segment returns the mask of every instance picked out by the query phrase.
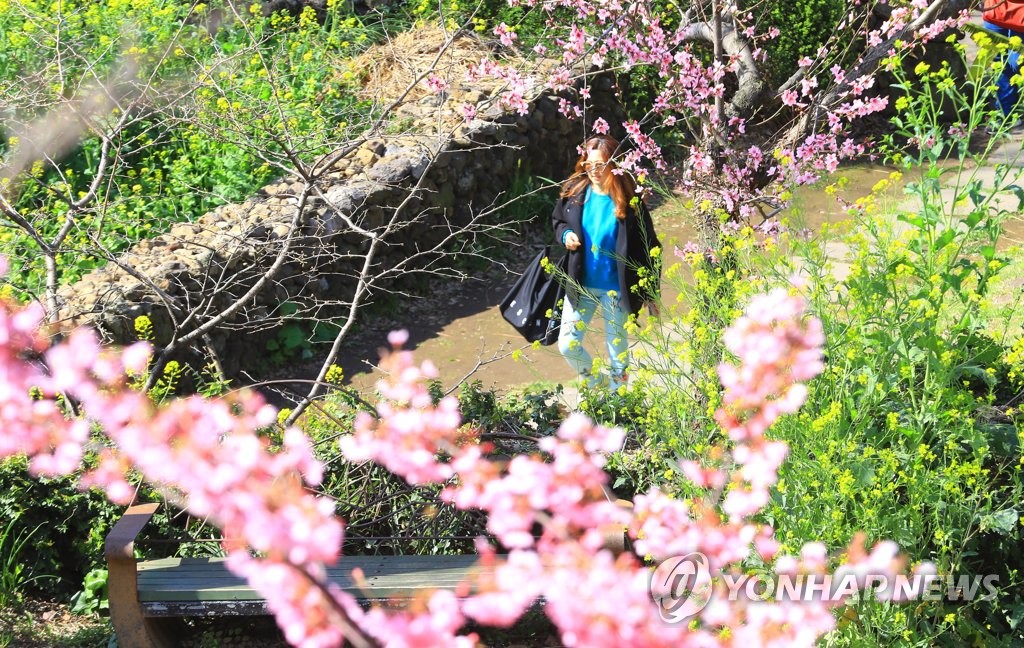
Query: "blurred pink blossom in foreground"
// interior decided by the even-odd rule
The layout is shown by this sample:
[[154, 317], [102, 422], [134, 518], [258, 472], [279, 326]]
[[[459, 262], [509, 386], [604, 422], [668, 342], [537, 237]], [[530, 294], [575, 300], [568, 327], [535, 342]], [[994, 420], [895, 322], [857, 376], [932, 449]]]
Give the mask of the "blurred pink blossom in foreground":
[[[183, 398], [159, 408], [129, 385], [124, 373], [138, 375], [148, 364], [148, 348], [137, 345], [117, 352], [102, 349], [93, 334], [79, 330], [52, 347], [40, 336], [41, 311], [0, 305], [0, 457], [25, 453], [35, 474], [65, 474], [80, 470], [91, 427], [99, 426], [106, 439], [94, 468], [83, 470], [82, 485], [104, 488], [113, 501], [129, 502], [135, 494], [128, 473], [134, 470], [197, 516], [206, 517], [223, 530], [230, 567], [263, 593], [290, 643], [301, 646], [340, 646], [345, 638], [361, 645], [472, 646], [477, 637], [458, 634], [468, 619], [505, 628], [540, 598], [567, 646], [625, 646], [810, 645], [835, 625], [831, 609], [843, 601], [759, 602], [713, 597], [693, 623], [665, 623], [651, 595], [650, 568], [639, 556], [656, 561], [697, 551], [706, 555], [715, 574], [737, 569], [746, 558], [775, 559], [773, 530], [750, 520], [765, 504], [787, 450], [786, 444], [765, 439], [764, 433], [780, 415], [797, 411], [806, 397], [805, 382], [821, 371], [821, 323], [805, 316], [803, 300], [780, 289], [756, 299], [724, 336], [726, 346], [740, 362], [719, 367], [726, 394], [717, 418], [736, 445], [714, 449], [715, 466], [685, 462], [684, 473], [709, 494], [686, 503], [654, 490], [637, 497], [630, 511], [606, 499], [605, 456], [621, 447], [624, 434], [574, 413], [562, 423], [555, 436], [542, 439], [537, 454], [494, 460], [472, 430], [464, 430], [454, 398], [433, 403], [426, 388], [432, 365], [416, 366], [403, 333], [394, 333], [381, 364], [388, 377], [377, 386], [382, 398], [376, 416], [362, 415], [340, 445], [349, 461], [377, 461], [413, 483], [445, 483], [442, 498], [458, 507], [486, 511], [489, 530], [510, 553], [498, 556], [487, 542], [479, 543], [481, 559], [497, 569], [467, 586], [468, 598], [439, 590], [405, 611], [364, 610], [325, 580], [324, 565], [337, 561], [343, 532], [332, 501], [308, 490], [321, 480], [322, 468], [299, 429], [284, 430], [282, 447], [275, 449], [256, 431], [276, 424], [276, 411], [249, 391], [223, 399]], [[849, 549], [844, 571], [896, 574], [904, 565], [890, 542], [867, 552], [859, 538]], [[779, 573], [825, 573], [828, 559], [823, 546], [808, 544], [799, 558], [777, 557]], [[607, 528], [628, 530], [638, 554], [615, 555], [602, 545]]]

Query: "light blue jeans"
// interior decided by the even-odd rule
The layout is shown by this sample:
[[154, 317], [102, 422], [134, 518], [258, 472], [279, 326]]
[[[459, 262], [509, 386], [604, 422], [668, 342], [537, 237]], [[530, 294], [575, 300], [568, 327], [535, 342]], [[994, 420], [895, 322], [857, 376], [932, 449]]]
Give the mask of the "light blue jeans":
[[582, 344], [585, 333], [596, 311], [600, 309], [606, 327], [606, 342], [611, 372], [612, 386], [616, 388], [625, 383], [628, 360], [628, 339], [625, 327], [629, 314], [621, 307], [617, 295], [603, 290], [599, 296], [589, 289], [582, 289], [579, 293], [575, 310], [566, 298], [564, 303], [558, 341], [558, 349], [572, 367], [589, 385], [593, 386], [600, 383], [600, 379], [595, 380], [592, 374], [593, 360]]

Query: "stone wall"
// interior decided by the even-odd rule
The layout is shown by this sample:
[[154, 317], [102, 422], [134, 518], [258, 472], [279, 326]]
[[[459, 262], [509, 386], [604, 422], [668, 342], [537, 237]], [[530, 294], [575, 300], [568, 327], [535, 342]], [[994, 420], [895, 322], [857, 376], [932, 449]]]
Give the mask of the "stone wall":
[[[454, 86], [447, 96], [428, 95], [398, 107], [391, 124], [402, 123], [402, 133], [368, 140], [337, 163], [312, 188], [304, 182], [280, 182], [267, 186], [246, 202], [225, 205], [192, 222], [175, 225], [169, 232], [138, 244], [114, 262], [61, 292], [61, 315], [67, 322], [95, 326], [110, 343], [135, 341], [134, 320], [141, 314], [152, 318], [158, 345], [179, 345], [181, 337], [210, 321], [249, 292], [254, 292], [204, 335], [202, 343], [222, 353], [229, 372], [238, 368], [236, 360], [265, 344], [266, 335], [288, 318], [326, 319], [344, 312], [372, 241], [376, 241], [373, 267], [379, 271], [432, 246], [501, 199], [525, 172], [559, 180], [570, 170], [578, 143], [588, 131], [580, 120], [567, 120], [558, 111], [558, 96], [543, 95], [533, 100], [526, 116], [501, 110], [496, 99], [500, 88]], [[622, 123], [612, 78], [601, 77], [591, 82], [595, 113], [613, 123]], [[478, 117], [468, 124], [454, 127], [452, 119], [465, 101], [478, 105]], [[280, 266], [259, 288], [253, 288], [275, 260]]]

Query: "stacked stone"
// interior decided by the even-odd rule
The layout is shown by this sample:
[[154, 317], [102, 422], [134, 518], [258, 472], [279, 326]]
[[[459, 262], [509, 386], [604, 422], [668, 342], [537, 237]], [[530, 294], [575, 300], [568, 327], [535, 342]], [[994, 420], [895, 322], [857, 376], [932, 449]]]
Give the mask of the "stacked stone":
[[[431, 95], [398, 107], [389, 130], [401, 130], [363, 143], [324, 174], [309, 198], [282, 266], [270, 281], [209, 335], [216, 349], [238, 357], [238, 344], [265, 345], [261, 336], [239, 336], [234, 332], [263, 330], [286, 302], [309, 308], [349, 298], [369, 240], [361, 231], [378, 231], [397, 216], [407, 222], [382, 245], [377, 261], [383, 268], [416, 251], [430, 248], [452, 227], [464, 225], [480, 210], [490, 206], [525, 173], [560, 179], [571, 169], [576, 147], [588, 131], [579, 120], [568, 120], [558, 110], [558, 97], [546, 93], [532, 100], [528, 114], [520, 115], [501, 109], [497, 96], [501, 88], [455, 87], [443, 96]], [[152, 319], [159, 344], [168, 344], [173, 332], [186, 333], [245, 294], [276, 258], [290, 233], [303, 183], [281, 181], [265, 187], [249, 200], [220, 207], [192, 222], [174, 225], [167, 233], [139, 243], [114, 262], [61, 290], [61, 316], [69, 324], [94, 326], [109, 342], [122, 344], [135, 340], [134, 320], [142, 314]], [[594, 114], [614, 123], [622, 118], [611, 77], [602, 76], [590, 81]], [[468, 101], [477, 106], [478, 117], [465, 125], [457, 109]], [[332, 313], [306, 310], [323, 318]]]

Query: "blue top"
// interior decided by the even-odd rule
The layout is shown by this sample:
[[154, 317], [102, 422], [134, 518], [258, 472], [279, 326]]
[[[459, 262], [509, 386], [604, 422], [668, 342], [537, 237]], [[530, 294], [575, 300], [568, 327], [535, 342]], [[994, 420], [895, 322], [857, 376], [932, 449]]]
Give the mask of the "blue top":
[[584, 250], [584, 264], [582, 283], [584, 287], [600, 291], [619, 290], [617, 262], [615, 257], [616, 243], [619, 222], [615, 215], [615, 205], [611, 196], [595, 193], [588, 187], [585, 199], [582, 217], [583, 234], [582, 243]]

